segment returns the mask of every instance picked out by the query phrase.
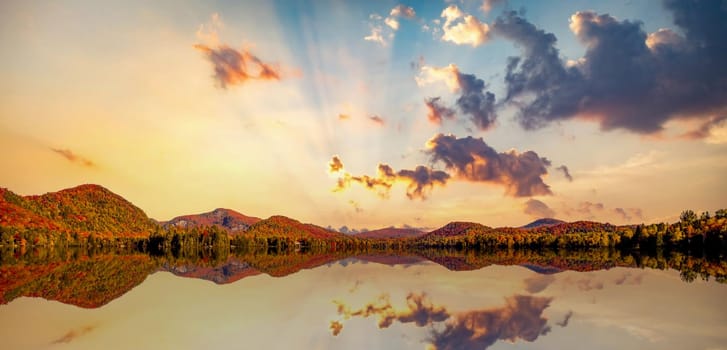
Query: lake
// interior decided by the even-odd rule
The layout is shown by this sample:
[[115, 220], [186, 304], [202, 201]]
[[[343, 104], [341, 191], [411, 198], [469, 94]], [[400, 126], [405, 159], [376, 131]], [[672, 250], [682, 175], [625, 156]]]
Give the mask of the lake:
[[4, 304], [0, 306], [0, 337], [3, 349], [337, 349], [584, 349], [724, 349], [727, 342], [727, 286], [724, 282], [725, 262], [680, 256], [630, 256], [612, 252], [546, 253], [529, 252], [426, 252], [335, 252], [201, 256], [189, 259], [109, 252], [91, 254], [31, 252], [21, 255], [5, 255], [0, 268], [0, 289]]

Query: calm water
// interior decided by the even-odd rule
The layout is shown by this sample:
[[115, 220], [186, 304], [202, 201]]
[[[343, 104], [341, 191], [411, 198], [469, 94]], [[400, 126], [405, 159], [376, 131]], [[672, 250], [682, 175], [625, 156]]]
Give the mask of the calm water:
[[[456, 272], [432, 261], [415, 257], [365, 256], [342, 258], [327, 256], [300, 259], [292, 256], [274, 260], [259, 256], [251, 263], [233, 257], [221, 263], [194, 264], [172, 263], [148, 264], [149, 257], [95, 256], [70, 267], [24, 264], [7, 267], [2, 272], [6, 305], [0, 305], [0, 337], [3, 349], [221, 349], [510, 349], [724, 349], [727, 345], [727, 285], [698, 278], [687, 284], [679, 271], [621, 267], [585, 272], [561, 270], [547, 266], [493, 265]], [[50, 300], [22, 295], [40, 295]], [[259, 266], [271, 267], [263, 273]]]

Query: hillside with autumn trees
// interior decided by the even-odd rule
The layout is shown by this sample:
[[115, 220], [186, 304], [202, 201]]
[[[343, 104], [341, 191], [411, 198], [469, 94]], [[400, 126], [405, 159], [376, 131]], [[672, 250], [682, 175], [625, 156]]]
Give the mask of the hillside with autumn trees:
[[588, 221], [565, 222], [551, 219], [537, 221], [523, 227], [492, 227], [472, 222], [452, 222], [425, 234], [415, 230], [390, 229], [374, 230], [372, 234], [345, 235], [339, 232], [279, 215], [262, 220], [227, 209], [220, 208], [208, 213], [181, 216], [166, 222], [158, 222], [149, 218], [142, 210], [120, 196], [98, 185], [83, 185], [76, 187], [36, 196], [20, 196], [6, 189], [0, 189], [0, 247], [33, 246], [131, 246], [138, 250], [161, 255], [168, 251], [190, 254], [203, 249], [226, 250], [236, 247], [259, 247], [263, 249], [309, 249], [313, 247], [333, 249], [387, 249], [391, 248], [432, 249], [451, 248], [462, 249], [527, 248], [531, 249], [552, 248], [580, 249], [584, 248], [609, 247], [625, 250], [644, 250], [665, 249], [713, 254], [727, 253], [727, 210], [721, 209], [712, 214], [705, 212], [699, 215], [691, 210], [684, 210], [678, 222], [615, 226], [611, 224]]
[[0, 226], [3, 243], [12, 240], [22, 244], [42, 245], [76, 241], [92, 235], [99, 238], [113, 238], [146, 237], [158, 227], [143, 211], [122, 197], [101, 186], [95, 185], [83, 185], [42, 195], [20, 196], [6, 189], [0, 189]]

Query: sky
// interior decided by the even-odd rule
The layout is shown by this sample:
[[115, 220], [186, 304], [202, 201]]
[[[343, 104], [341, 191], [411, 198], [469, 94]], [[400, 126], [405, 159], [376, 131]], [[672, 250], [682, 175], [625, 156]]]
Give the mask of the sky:
[[473, 221], [492, 226], [519, 226], [540, 217], [620, 223], [675, 221], [682, 210], [713, 211], [726, 206], [727, 184], [727, 4], [723, 1], [573, 1], [565, 2], [464, 0], [436, 2], [342, 1], [183, 1], [118, 1], [3, 1], [0, 5], [0, 134], [0, 185], [23, 195], [39, 194], [87, 183], [102, 184], [160, 220], [221, 207], [264, 218], [278, 214], [321, 225], [359, 230], [393, 226], [435, 228], [452, 221]]

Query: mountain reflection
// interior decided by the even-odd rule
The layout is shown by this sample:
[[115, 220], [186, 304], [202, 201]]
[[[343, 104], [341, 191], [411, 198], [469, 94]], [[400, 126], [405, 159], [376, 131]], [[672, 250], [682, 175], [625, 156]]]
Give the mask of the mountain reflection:
[[[275, 277], [288, 276], [304, 269], [310, 269], [339, 262], [341, 266], [362, 263], [372, 263], [406, 267], [430, 261], [455, 271], [476, 270], [492, 265], [520, 265], [539, 274], [524, 280], [526, 291], [534, 295], [545, 289], [553, 281], [552, 274], [567, 270], [586, 271], [609, 269], [615, 267], [674, 269], [679, 271], [683, 281], [690, 282], [699, 277], [706, 280], [712, 278], [721, 283], [726, 281], [727, 262], [660, 251], [650, 255], [629, 254], [616, 250], [555, 251], [507, 250], [490, 251], [440, 250], [392, 251], [388, 250], [348, 251], [342, 250], [300, 251], [203, 251], [188, 255], [158, 255], [120, 250], [64, 250], [43, 249], [28, 251], [0, 251], [0, 303], [5, 304], [21, 296], [38, 297], [87, 308], [97, 308], [117, 298], [143, 282], [148, 275], [157, 272], [169, 272], [179, 277], [203, 279], [219, 284], [227, 284], [249, 277], [263, 274]], [[426, 300], [423, 296], [411, 295], [409, 301], [413, 307], [410, 322], [420, 323]], [[384, 322], [401, 321], [401, 316], [388, 307], [384, 299], [378, 304], [373, 304], [368, 312], [381, 311], [386, 317]], [[577, 288], [584, 291], [603, 288], [603, 282], [581, 278], [571, 281]], [[435, 339], [443, 339], [454, 333], [464, 332], [453, 322], [440, 334], [435, 334]], [[627, 274], [615, 280], [616, 284], [638, 284], [640, 277], [636, 274]], [[344, 310], [344, 316], [359, 316], [356, 311]], [[332, 325], [332, 330], [340, 332], [340, 325]], [[359, 287], [355, 284], [350, 290], [354, 291]], [[521, 302], [509, 300], [509, 304]]]

